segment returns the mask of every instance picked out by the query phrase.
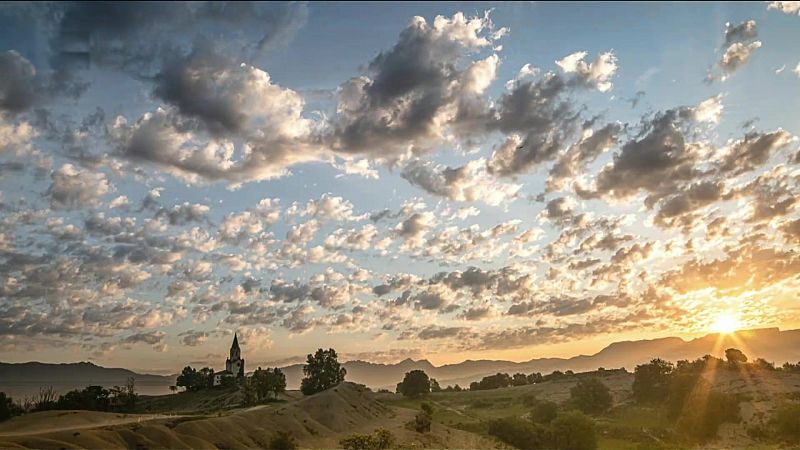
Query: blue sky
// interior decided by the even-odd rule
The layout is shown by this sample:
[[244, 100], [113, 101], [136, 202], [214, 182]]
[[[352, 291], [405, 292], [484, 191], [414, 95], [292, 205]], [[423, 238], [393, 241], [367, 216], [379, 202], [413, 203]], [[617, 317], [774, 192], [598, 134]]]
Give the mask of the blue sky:
[[[188, 363], [217, 366], [235, 330], [250, 361], [267, 364], [293, 360], [321, 346], [334, 346], [344, 357], [383, 361], [426, 357], [439, 364], [479, 358], [526, 360], [536, 356], [587, 353], [618, 339], [707, 333], [721, 317], [731, 317], [743, 327], [796, 327], [800, 224], [796, 208], [800, 89], [800, 20], [796, 3], [425, 3], [155, 4], [131, 5], [68, 3], [0, 5], [0, 278], [0, 360], [90, 361], [170, 373]], [[63, 49], [79, 50], [77, 61], [65, 62]]]

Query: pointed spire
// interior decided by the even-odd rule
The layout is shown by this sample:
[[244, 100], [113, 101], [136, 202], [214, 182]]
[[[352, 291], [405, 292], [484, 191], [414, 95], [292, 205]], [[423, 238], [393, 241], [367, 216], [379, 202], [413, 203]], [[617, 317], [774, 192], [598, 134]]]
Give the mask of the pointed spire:
[[234, 339], [232, 345], [232, 349], [235, 348], [239, 349], [238, 338], [237, 334], [235, 331]]

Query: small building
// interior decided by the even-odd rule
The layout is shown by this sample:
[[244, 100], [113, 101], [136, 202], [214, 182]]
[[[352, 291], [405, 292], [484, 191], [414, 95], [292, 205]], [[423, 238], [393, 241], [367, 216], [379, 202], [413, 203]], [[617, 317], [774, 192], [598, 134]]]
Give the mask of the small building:
[[213, 380], [213, 386], [222, 386], [224, 378], [234, 378], [237, 382], [244, 379], [245, 367], [245, 361], [241, 357], [241, 350], [238, 343], [238, 335], [235, 333], [233, 342], [230, 351], [229, 358], [226, 359], [225, 370], [214, 373]]

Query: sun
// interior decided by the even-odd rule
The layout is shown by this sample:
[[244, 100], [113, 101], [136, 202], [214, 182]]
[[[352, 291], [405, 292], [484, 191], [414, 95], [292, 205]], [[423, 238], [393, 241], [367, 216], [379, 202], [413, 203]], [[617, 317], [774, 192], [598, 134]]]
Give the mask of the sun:
[[717, 333], [728, 334], [735, 332], [739, 328], [740, 324], [737, 318], [730, 314], [723, 314], [718, 316], [712, 326], [712, 331]]

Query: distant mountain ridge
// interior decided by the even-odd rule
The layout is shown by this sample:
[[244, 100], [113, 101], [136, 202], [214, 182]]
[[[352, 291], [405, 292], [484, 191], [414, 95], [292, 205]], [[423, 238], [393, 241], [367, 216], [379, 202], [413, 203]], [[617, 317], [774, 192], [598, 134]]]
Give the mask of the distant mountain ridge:
[[[496, 360], [467, 360], [460, 363], [435, 366], [428, 361], [407, 359], [393, 364], [386, 364], [355, 360], [342, 363], [347, 370], [347, 380], [377, 388], [393, 388], [403, 377], [406, 372], [417, 369], [423, 370], [430, 376], [437, 379], [442, 386], [459, 383], [462, 387], [485, 376], [499, 372], [515, 373], [550, 372], [554, 370], [588, 371], [601, 367], [610, 368], [624, 367], [632, 371], [635, 366], [657, 357], [671, 361], [699, 358], [706, 354], [722, 357], [725, 349], [733, 347], [741, 349], [750, 359], [763, 358], [779, 365], [787, 361], [800, 362], [800, 330], [779, 331], [778, 327], [739, 331], [730, 335], [711, 334], [688, 341], [678, 337], [667, 337], [658, 339], [614, 342], [593, 355], [581, 355], [568, 358], [536, 358], [523, 362]], [[55, 384], [52, 380], [58, 380], [60, 386], [82, 387], [91, 384], [110, 386], [123, 384], [128, 377], [133, 376], [140, 392], [147, 393], [149, 388], [158, 388], [160, 393], [166, 393], [166, 387], [175, 383], [175, 376], [140, 374], [121, 368], [105, 368], [88, 362], [59, 364], [31, 363], [0, 363], [0, 392], [8, 386], [35, 388]], [[288, 389], [298, 389], [302, 375], [302, 363], [281, 367], [286, 375]]]

